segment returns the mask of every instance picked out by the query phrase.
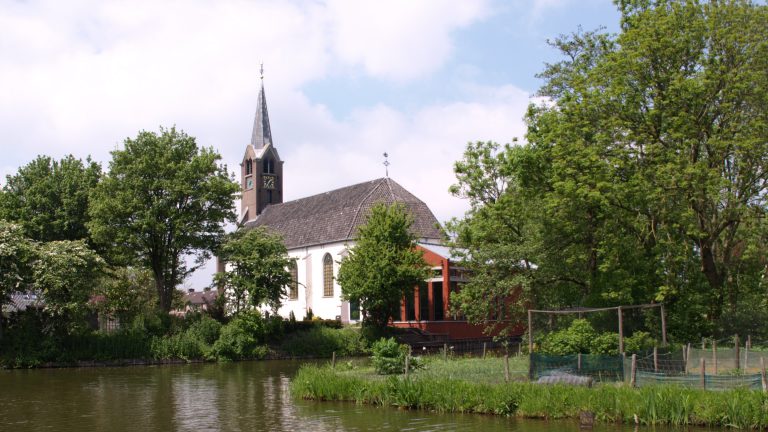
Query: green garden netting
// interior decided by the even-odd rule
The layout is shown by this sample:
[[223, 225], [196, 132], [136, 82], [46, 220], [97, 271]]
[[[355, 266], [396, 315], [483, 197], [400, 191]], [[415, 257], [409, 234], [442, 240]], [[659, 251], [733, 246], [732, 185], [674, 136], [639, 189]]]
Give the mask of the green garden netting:
[[624, 378], [624, 362], [622, 356], [596, 355], [570, 355], [560, 356], [534, 353], [530, 355], [531, 380], [536, 380], [541, 377], [562, 374], [566, 374], [590, 377], [597, 381], [622, 381]]

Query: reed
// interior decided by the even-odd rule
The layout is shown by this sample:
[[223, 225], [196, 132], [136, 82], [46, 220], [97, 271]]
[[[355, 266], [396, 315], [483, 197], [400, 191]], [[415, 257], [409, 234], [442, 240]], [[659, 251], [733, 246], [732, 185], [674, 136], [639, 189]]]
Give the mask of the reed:
[[768, 427], [768, 396], [758, 391], [742, 389], [715, 392], [674, 386], [662, 386], [633, 388], [620, 384], [605, 384], [591, 388], [518, 382], [493, 384], [454, 378], [440, 377], [435, 374], [415, 374], [411, 377], [392, 376], [385, 379], [374, 379], [355, 371], [336, 371], [324, 366], [308, 365], [302, 367], [292, 381], [291, 389], [294, 395], [305, 399], [347, 401], [359, 403], [443, 412], [480, 413], [532, 418], [557, 419], [578, 418], [580, 411], [592, 411], [597, 421], [608, 423], [636, 423], [646, 425], [689, 425], [731, 427], [746, 429], [760, 429]]

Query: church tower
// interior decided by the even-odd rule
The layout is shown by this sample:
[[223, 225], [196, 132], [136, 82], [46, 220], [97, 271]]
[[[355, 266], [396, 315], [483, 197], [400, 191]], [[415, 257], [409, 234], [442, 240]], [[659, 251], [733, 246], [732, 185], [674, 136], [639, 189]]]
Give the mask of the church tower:
[[250, 144], [246, 148], [241, 167], [241, 203], [240, 222], [244, 223], [253, 220], [263, 211], [266, 206], [283, 202], [283, 162], [273, 144], [265, 94], [263, 82], [263, 64], [261, 70], [261, 87], [258, 99]]

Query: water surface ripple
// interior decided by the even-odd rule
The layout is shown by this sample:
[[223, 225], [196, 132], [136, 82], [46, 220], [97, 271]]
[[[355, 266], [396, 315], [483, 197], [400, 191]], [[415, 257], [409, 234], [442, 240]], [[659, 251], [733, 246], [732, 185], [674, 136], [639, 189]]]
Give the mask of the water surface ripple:
[[[498, 416], [449, 414], [402, 410], [386, 407], [359, 406], [352, 403], [339, 403], [296, 400], [289, 393], [289, 381], [301, 363], [290, 361], [263, 361], [225, 364], [206, 364], [97, 368], [23, 370], [0, 370], [0, 431], [317, 431], [515, 431], [534, 432], [579, 431], [578, 425], [571, 422], [523, 421]], [[595, 431], [635, 431], [631, 426], [608, 425], [596, 427]]]

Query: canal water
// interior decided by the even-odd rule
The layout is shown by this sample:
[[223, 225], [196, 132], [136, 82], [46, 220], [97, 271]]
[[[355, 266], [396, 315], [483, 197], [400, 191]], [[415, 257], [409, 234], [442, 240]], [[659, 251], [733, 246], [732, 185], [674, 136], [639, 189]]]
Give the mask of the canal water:
[[[532, 432], [579, 431], [578, 423], [570, 422], [524, 421], [495, 416], [462, 414], [441, 414], [384, 407], [359, 406], [352, 403], [315, 402], [294, 399], [289, 393], [289, 381], [301, 363], [290, 361], [261, 361], [224, 364], [205, 364], [94, 368], [24, 370], [0, 370], [0, 431], [330, 431], [519, 431]], [[597, 426], [594, 431], [631, 431], [636, 429], [630, 426]]]

